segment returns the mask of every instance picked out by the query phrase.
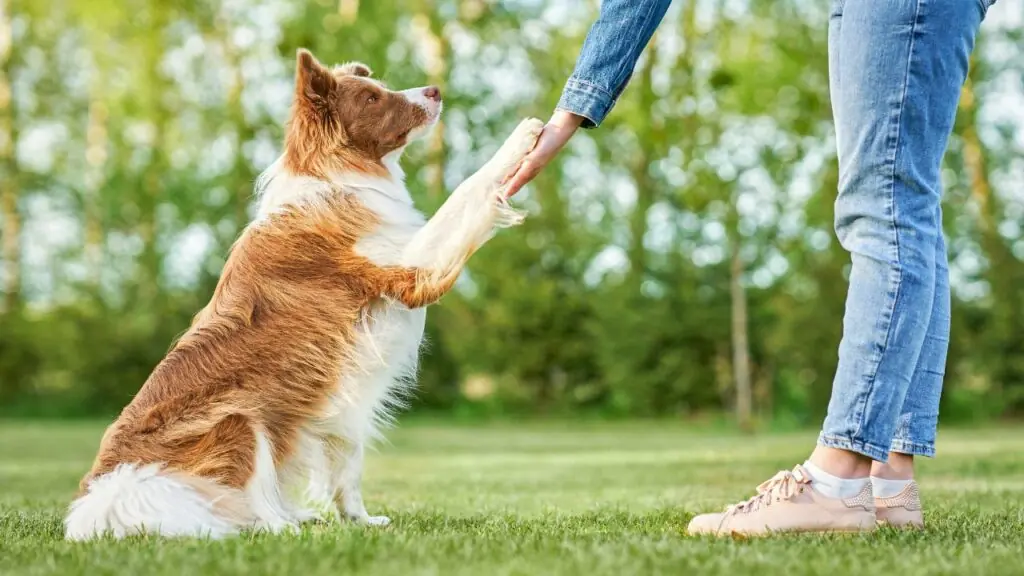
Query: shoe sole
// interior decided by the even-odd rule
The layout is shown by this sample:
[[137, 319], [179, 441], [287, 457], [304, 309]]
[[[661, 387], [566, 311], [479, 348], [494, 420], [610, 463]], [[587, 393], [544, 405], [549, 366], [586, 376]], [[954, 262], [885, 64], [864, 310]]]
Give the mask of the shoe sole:
[[[878, 526], [874, 525], [868, 527], [846, 528], [826, 529], [822, 530], [812, 529], [801, 529], [772, 531], [760, 533], [748, 533], [732, 531], [727, 535], [735, 539], [755, 538], [785, 535], [818, 534], [852, 535], [859, 534], [866, 534], [874, 532]], [[714, 536], [723, 537], [727, 534], [709, 534]]]
[[897, 524], [884, 520], [877, 520], [877, 526], [881, 528], [888, 527], [899, 530], [912, 530], [917, 531], [924, 530], [925, 528], [924, 524], [910, 523]]

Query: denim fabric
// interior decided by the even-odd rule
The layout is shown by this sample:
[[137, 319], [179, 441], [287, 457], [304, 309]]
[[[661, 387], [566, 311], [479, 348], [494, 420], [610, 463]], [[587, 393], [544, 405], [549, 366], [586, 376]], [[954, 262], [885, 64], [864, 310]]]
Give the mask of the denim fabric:
[[835, 206], [835, 228], [842, 246], [851, 253], [852, 263], [837, 373], [819, 444], [854, 451], [885, 462], [890, 451], [932, 457], [949, 334], [950, 300], [946, 250], [942, 232], [940, 166], [949, 138], [975, 37], [990, 0], [835, 0], [829, 24], [830, 89], [838, 146], [839, 191]]
[[586, 38], [573, 73], [567, 82], [556, 108], [574, 113], [584, 118], [583, 127], [591, 128], [600, 124], [611, 110], [630, 79], [637, 60], [666, 13], [672, 0], [602, 0], [599, 17], [592, 26]]

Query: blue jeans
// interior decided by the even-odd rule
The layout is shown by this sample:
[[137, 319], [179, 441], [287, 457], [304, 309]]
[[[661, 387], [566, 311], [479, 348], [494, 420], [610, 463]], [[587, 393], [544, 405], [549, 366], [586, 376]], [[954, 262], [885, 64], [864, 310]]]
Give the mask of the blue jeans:
[[663, 19], [672, 0], [601, 0], [600, 5], [600, 14], [589, 30], [572, 74], [567, 81], [556, 109], [571, 112], [583, 118], [582, 127], [593, 128], [599, 125], [612, 109], [631, 78], [636, 62]]
[[839, 192], [835, 207], [835, 227], [841, 245], [851, 253], [852, 262], [837, 373], [819, 445], [855, 451], [883, 463], [891, 452], [933, 457], [950, 326], [950, 295], [946, 250], [942, 231], [940, 167], [952, 126], [978, 28], [991, 0], [835, 0], [829, 26], [830, 89], [837, 139], [839, 166]]

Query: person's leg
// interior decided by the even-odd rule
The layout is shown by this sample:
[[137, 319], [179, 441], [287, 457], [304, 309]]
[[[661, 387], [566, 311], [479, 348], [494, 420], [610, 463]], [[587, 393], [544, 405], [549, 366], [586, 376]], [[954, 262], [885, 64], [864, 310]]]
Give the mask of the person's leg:
[[[846, 0], [833, 0], [830, 18], [828, 41], [830, 93], [834, 124], [837, 134], [837, 151], [840, 157], [844, 157], [841, 132], [845, 123], [844, 119], [849, 115], [842, 104], [843, 76], [849, 77], [851, 82], [859, 82], [857, 70], [844, 71], [843, 46], [843, 16]], [[817, 456], [817, 465], [843, 478], [860, 478], [866, 476], [870, 468], [870, 458], [842, 450], [828, 450], [819, 448]], [[843, 179], [843, 165], [840, 159], [840, 184]], [[851, 34], [857, 32], [851, 28]], [[847, 304], [849, 310], [849, 300]]]
[[[878, 519], [896, 526], [923, 526], [923, 517], [918, 488], [914, 482], [914, 456], [932, 457], [935, 452], [935, 436], [948, 347], [950, 324], [950, 294], [947, 253], [944, 238], [940, 233], [936, 247], [936, 273], [935, 294], [927, 334], [899, 416], [887, 463], [876, 462], [872, 465], [871, 478]], [[937, 217], [941, 220], [941, 209]]]
[[[874, 505], [867, 479], [873, 460], [886, 462], [893, 439], [916, 368], [921, 359], [935, 304], [940, 271], [936, 247], [941, 236], [939, 172], [983, 9], [980, 3], [968, 0], [857, 0], [837, 3], [830, 27], [830, 74], [840, 170], [839, 193], [836, 203], [836, 228], [841, 244], [851, 253], [852, 264], [840, 356], [827, 417], [809, 466], [782, 473], [760, 487], [758, 495], [722, 514], [697, 516], [690, 525], [690, 532], [719, 534], [795, 530], [860, 530], [874, 527]], [[857, 494], [846, 494], [851, 485], [861, 487]]]
[[[852, 469], [864, 474], [865, 457], [885, 463], [919, 361], [930, 371], [945, 357], [945, 345], [925, 343], [933, 316], [939, 316], [935, 333], [944, 340], [949, 337], [937, 325], [948, 321], [948, 285], [941, 246], [940, 165], [948, 141], [974, 40], [985, 10], [980, 3], [961, 0], [876, 0], [868, 2], [850, 2], [845, 5], [838, 62], [844, 81], [835, 103], [840, 182], [836, 208], [836, 231], [843, 246], [852, 253], [852, 265], [840, 357], [829, 409], [812, 461], [840, 476]], [[934, 379], [919, 378], [920, 388], [937, 401], [939, 386]]]
[[[935, 440], [940, 398], [944, 378], [950, 331], [950, 313], [951, 305], [947, 249], [942, 234], [937, 238], [936, 255], [936, 271], [935, 294], [929, 326], [913, 376], [899, 416], [891, 447], [892, 452], [908, 458], [897, 459], [911, 461], [913, 456], [931, 457], [935, 455]], [[900, 475], [901, 470], [912, 473], [912, 468], [905, 463], [888, 467], [879, 466], [879, 471], [888, 470], [887, 474]], [[941, 223], [941, 209], [937, 217]]]

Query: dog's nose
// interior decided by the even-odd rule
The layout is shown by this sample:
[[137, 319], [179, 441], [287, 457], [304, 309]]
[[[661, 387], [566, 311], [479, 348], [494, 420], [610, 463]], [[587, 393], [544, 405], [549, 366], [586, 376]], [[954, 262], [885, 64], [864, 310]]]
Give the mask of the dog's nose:
[[441, 101], [441, 94], [440, 89], [436, 86], [429, 86], [424, 89], [424, 96], [429, 99], [439, 102]]

